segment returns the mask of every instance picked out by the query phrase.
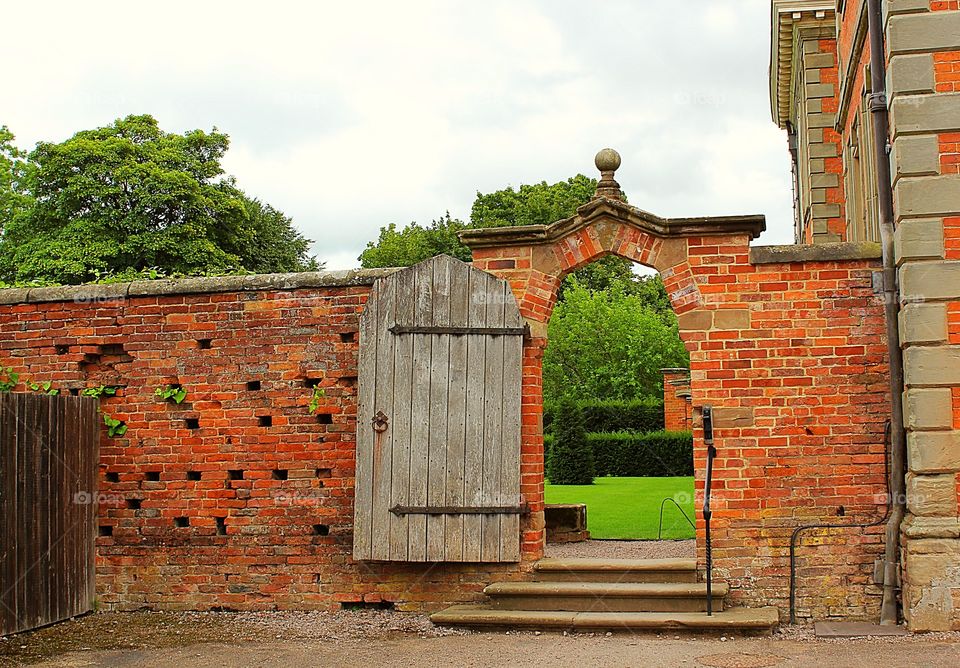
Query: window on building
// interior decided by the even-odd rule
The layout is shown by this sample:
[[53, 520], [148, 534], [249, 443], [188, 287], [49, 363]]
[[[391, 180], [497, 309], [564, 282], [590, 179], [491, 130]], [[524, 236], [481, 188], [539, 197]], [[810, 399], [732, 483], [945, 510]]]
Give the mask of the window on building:
[[847, 240], [852, 241], [865, 241], [876, 242], [880, 240], [879, 229], [878, 194], [876, 171], [876, 149], [871, 114], [869, 107], [870, 77], [869, 68], [865, 68], [864, 77], [865, 82], [859, 105], [844, 152], [847, 225]]

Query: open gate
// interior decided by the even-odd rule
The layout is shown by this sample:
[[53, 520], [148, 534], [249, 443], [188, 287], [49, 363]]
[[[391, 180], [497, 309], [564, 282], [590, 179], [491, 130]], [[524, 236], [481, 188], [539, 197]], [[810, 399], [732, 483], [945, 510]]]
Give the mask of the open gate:
[[438, 256], [376, 281], [360, 322], [359, 403], [357, 432], [354, 543], [354, 558], [361, 560], [428, 562], [508, 562], [520, 559], [520, 428], [522, 349], [525, 326], [508, 283], [449, 256]]

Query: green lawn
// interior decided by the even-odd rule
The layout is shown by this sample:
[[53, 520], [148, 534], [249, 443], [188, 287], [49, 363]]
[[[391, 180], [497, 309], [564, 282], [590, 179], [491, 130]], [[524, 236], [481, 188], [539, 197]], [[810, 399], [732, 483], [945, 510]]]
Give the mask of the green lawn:
[[[587, 507], [587, 519], [592, 538], [603, 539], [638, 539], [653, 540], [657, 538], [660, 507], [663, 499], [669, 497], [675, 498], [687, 516], [694, 520], [694, 479], [690, 477], [597, 477], [593, 485], [555, 485], [545, 483], [545, 503], [585, 503]], [[682, 516], [673, 504], [668, 502], [664, 507], [662, 538], [667, 539], [690, 539], [694, 537], [694, 530]]]

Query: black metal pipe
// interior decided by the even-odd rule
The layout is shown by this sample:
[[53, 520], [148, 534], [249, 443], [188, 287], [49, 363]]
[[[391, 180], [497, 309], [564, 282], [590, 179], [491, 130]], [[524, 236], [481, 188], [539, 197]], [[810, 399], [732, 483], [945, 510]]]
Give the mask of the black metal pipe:
[[716, 447], [711, 443], [708, 446], [707, 469], [705, 483], [705, 490], [703, 510], [703, 515], [705, 522], [706, 556], [706, 584], [707, 606], [707, 615], [711, 617], [713, 613], [712, 590], [712, 556], [711, 533], [711, 525], [712, 511], [710, 507], [712, 483], [713, 462], [717, 453]]
[[900, 528], [906, 512], [905, 476], [906, 472], [906, 441], [903, 415], [902, 396], [904, 389], [903, 361], [899, 333], [899, 296], [895, 255], [893, 197], [889, 155], [889, 123], [886, 90], [886, 69], [881, 0], [867, 0], [867, 13], [870, 50], [871, 92], [869, 99], [876, 156], [875, 162], [878, 191], [879, 226], [883, 256], [883, 287], [890, 376], [891, 410], [891, 425], [889, 469], [890, 516], [887, 523], [885, 541], [883, 595], [880, 624], [895, 625], [899, 620], [897, 599], [900, 541]]

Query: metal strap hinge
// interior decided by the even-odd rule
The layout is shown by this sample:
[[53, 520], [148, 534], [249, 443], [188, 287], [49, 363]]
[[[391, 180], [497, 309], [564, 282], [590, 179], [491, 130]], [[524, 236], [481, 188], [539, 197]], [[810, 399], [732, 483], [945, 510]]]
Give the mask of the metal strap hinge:
[[394, 335], [417, 334], [446, 335], [462, 336], [467, 335], [504, 336], [529, 336], [529, 327], [525, 325], [520, 327], [485, 327], [431, 326], [405, 326], [396, 324], [388, 329]]
[[512, 514], [525, 515], [530, 513], [528, 503], [514, 506], [491, 506], [483, 507], [451, 506], [410, 506], [396, 505], [389, 509], [391, 513], [398, 516], [411, 515], [456, 515], [460, 514], [481, 515]]

